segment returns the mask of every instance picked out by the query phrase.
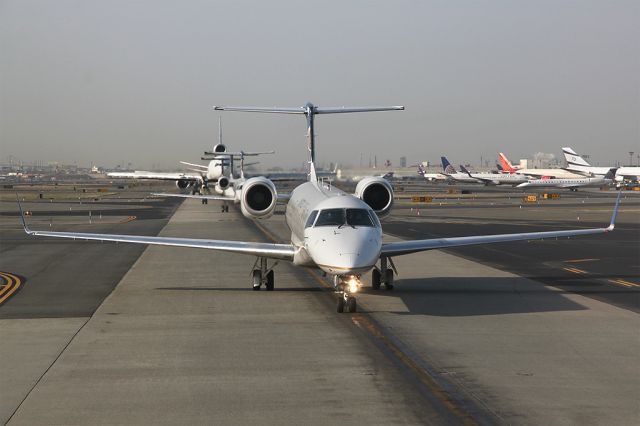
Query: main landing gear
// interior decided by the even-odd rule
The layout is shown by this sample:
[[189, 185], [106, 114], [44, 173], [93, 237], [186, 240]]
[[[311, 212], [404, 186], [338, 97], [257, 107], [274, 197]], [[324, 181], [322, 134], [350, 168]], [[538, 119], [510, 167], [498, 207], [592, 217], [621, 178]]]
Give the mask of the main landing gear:
[[[379, 269], [376, 265], [372, 271], [372, 288], [375, 290], [379, 290], [382, 284], [384, 284], [386, 290], [393, 290], [394, 286], [394, 271], [398, 274], [391, 258], [384, 257], [380, 257], [380, 265]], [[391, 268], [387, 267], [390, 263]]]
[[354, 275], [355, 276], [334, 276], [334, 286], [338, 294], [337, 307], [337, 312], [340, 313], [344, 312], [355, 313], [357, 309], [356, 299], [353, 295], [358, 291], [361, 285], [359, 277]]
[[224, 213], [226, 212], [227, 214], [229, 211], [229, 205], [225, 202], [224, 201], [221, 207], [221, 212]]
[[278, 264], [277, 260], [269, 269], [266, 258], [259, 257], [254, 264], [252, 270], [252, 283], [254, 291], [259, 291], [262, 285], [265, 286], [267, 291], [273, 291], [275, 287], [274, 273], [273, 268]]

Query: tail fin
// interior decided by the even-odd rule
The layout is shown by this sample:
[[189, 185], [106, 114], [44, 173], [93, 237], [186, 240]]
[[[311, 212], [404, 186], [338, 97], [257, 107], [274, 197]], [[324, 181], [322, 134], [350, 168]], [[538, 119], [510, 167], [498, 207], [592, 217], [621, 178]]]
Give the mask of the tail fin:
[[442, 156], [441, 159], [443, 170], [446, 174], [455, 174], [456, 172], [455, 168], [453, 167], [447, 159], [446, 157]]
[[606, 174], [604, 177], [604, 179], [608, 179], [612, 180], [614, 179], [616, 174], [617, 168], [611, 168]]
[[417, 173], [423, 177], [426, 172], [424, 168], [423, 164], [419, 164], [417, 169]]
[[499, 155], [499, 160], [501, 165], [503, 169], [504, 170], [510, 173], [513, 173], [517, 171], [517, 170], [511, 163], [507, 158], [504, 153], [500, 152]]
[[570, 147], [563, 147], [562, 150], [566, 161], [569, 166], [590, 166], [590, 164], [579, 155]]
[[[307, 122], [307, 136], [309, 156], [309, 162], [312, 166], [315, 161], [315, 148], [314, 115], [319, 114], [351, 113], [404, 110], [404, 106], [386, 106], [364, 107], [319, 107], [314, 105], [308, 101], [304, 106], [296, 108], [286, 107], [287, 108], [275, 107], [257, 107], [235, 106], [214, 106], [214, 110], [219, 111], [237, 111], [267, 113], [294, 114], [304, 114]], [[310, 167], [310, 173], [315, 179], [315, 171], [313, 167]]]
[[470, 177], [471, 175], [471, 174], [468, 169], [467, 169], [462, 165], [460, 165], [460, 168], [462, 172], [468, 174]]

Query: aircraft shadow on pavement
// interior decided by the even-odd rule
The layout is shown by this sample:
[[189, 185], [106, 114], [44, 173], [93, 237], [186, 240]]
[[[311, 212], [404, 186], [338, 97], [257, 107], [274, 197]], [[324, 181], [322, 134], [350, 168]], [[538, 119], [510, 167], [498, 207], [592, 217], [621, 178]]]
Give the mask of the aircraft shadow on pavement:
[[[245, 287], [157, 287], [156, 290], [169, 291], [204, 291], [227, 292], [254, 292], [251, 286]], [[321, 292], [325, 290], [319, 287], [301, 288], [295, 287], [297, 288], [276, 287], [274, 292]], [[266, 292], [266, 289], [262, 288], [261, 292]], [[259, 294], [260, 292], [255, 292]]]
[[587, 310], [584, 306], [570, 300], [564, 295], [568, 292], [552, 290], [524, 278], [514, 277], [432, 277], [434, 278], [397, 279], [394, 290], [388, 292], [383, 289], [378, 291], [368, 290], [366, 293], [389, 297], [400, 297], [408, 311], [388, 311], [400, 315], [463, 316], [496, 315], [526, 313]]

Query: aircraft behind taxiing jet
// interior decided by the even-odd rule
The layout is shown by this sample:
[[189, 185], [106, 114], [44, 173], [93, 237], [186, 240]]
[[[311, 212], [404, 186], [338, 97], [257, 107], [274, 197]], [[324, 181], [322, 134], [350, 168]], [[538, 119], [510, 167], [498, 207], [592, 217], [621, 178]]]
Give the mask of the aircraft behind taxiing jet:
[[[579, 155], [570, 147], [562, 148], [567, 164], [567, 169], [573, 171], [587, 175], [599, 175], [604, 176], [614, 167], [605, 167], [591, 166], [583, 157]], [[640, 180], [640, 167], [628, 166], [623, 166], [616, 168], [615, 182], [629, 182], [638, 183]]]
[[[361, 285], [360, 275], [372, 270], [372, 288], [379, 289], [383, 283], [388, 290], [393, 288], [395, 268], [392, 261], [392, 257], [428, 250], [461, 246], [607, 233], [613, 230], [620, 196], [616, 201], [609, 227], [586, 229], [427, 239], [383, 243], [379, 218], [390, 214], [394, 201], [391, 183], [380, 177], [365, 177], [357, 185], [353, 195], [332, 186], [319, 182], [315, 172], [315, 147], [314, 120], [316, 115], [398, 110], [404, 110], [403, 106], [349, 108], [341, 107], [332, 108], [320, 107], [309, 103], [297, 108], [225, 107], [214, 107], [220, 111], [239, 111], [304, 115], [307, 122], [307, 138], [309, 154], [309, 180], [293, 189], [286, 209], [285, 220], [291, 232], [290, 242], [279, 244], [257, 242], [85, 233], [29, 230], [19, 203], [23, 227], [29, 235], [76, 239], [124, 242], [217, 250], [254, 256], [257, 258], [251, 274], [254, 289], [258, 290], [263, 286], [273, 291], [275, 283], [273, 265], [269, 268], [268, 259], [291, 261], [295, 265], [319, 269], [332, 276], [336, 290], [339, 294], [337, 310], [353, 312], [357, 309], [355, 295]], [[257, 183], [244, 193], [241, 202], [241, 210], [245, 217], [252, 219], [266, 218], [273, 213], [275, 196], [270, 183]]]
[[275, 151], [251, 152], [229, 152], [222, 140], [222, 122], [219, 118], [218, 128], [219, 126], [218, 142], [211, 151], [205, 151], [201, 159], [210, 161], [207, 165], [180, 161], [180, 163], [189, 167], [189, 172], [168, 173], [160, 172], [136, 171], [132, 173], [128, 172], [117, 172], [107, 173], [108, 177], [120, 179], [137, 179], [175, 181], [177, 189], [191, 189], [191, 194], [201, 194], [210, 193], [212, 189], [216, 193], [224, 196], [234, 179], [234, 159], [240, 159], [244, 165], [244, 157], [275, 153]]
[[567, 178], [535, 179], [517, 185], [517, 188], [523, 189], [538, 188], [554, 188], [569, 189], [572, 191], [576, 191], [580, 188], [589, 187], [596, 187], [613, 184], [616, 169], [610, 169], [608, 173], [604, 176], [572, 178]]

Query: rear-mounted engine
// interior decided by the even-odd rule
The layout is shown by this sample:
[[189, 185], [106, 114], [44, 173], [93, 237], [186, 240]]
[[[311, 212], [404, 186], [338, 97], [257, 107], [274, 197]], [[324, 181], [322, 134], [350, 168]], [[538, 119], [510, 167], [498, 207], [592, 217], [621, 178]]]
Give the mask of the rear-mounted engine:
[[277, 200], [277, 193], [274, 183], [263, 177], [255, 177], [247, 180], [242, 187], [241, 210], [245, 217], [256, 219], [264, 219], [269, 217], [274, 213]]
[[356, 187], [355, 195], [371, 207], [374, 212], [380, 217], [383, 217], [389, 214], [393, 205], [393, 189], [391, 185], [386, 179], [379, 177], [366, 177], [359, 182]]

